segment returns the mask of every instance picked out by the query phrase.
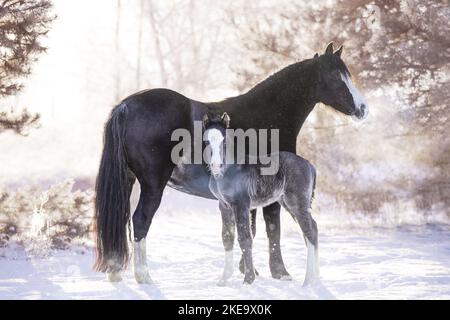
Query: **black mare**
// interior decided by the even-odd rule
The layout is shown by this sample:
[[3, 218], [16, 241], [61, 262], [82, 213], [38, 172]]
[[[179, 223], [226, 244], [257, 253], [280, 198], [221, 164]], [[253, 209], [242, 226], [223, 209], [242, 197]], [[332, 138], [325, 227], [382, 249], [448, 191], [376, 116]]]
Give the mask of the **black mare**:
[[[174, 164], [171, 160], [171, 151], [178, 141], [171, 141], [171, 134], [175, 129], [184, 128], [192, 133], [195, 121], [201, 121], [204, 113], [217, 114], [228, 113], [234, 121], [230, 128], [279, 129], [280, 151], [296, 152], [296, 138], [307, 117], [317, 103], [321, 102], [347, 115], [362, 119], [366, 117], [368, 110], [360, 94], [352, 84], [349, 72], [341, 57], [342, 47], [334, 53], [331, 43], [322, 55], [290, 65], [266, 79], [244, 94], [214, 103], [204, 103], [195, 101], [169, 89], [153, 89], [137, 93], [125, 99], [113, 110], [105, 127], [104, 146], [96, 186], [95, 213], [95, 226], [97, 242], [97, 257], [95, 269], [107, 273], [111, 282], [120, 280], [120, 272], [127, 264], [129, 257], [127, 229], [131, 218], [133, 227], [135, 278], [140, 283], [151, 282], [146, 262], [145, 239], [154, 215], [158, 208], [166, 185], [193, 195], [214, 199], [208, 187], [209, 174], [205, 165], [186, 165]], [[279, 278], [289, 276], [284, 266], [280, 248], [280, 204], [274, 203], [262, 208], [269, 240], [269, 264], [273, 278]], [[130, 214], [129, 197], [136, 177], [141, 185], [141, 194], [134, 215]]]

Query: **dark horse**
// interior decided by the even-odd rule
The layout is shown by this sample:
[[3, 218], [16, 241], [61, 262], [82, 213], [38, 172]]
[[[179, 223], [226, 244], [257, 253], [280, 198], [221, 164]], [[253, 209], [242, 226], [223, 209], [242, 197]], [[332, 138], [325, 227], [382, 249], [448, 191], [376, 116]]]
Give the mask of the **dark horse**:
[[[136, 177], [141, 185], [140, 199], [132, 217], [134, 238], [134, 269], [136, 280], [140, 283], [151, 282], [146, 263], [145, 239], [154, 215], [158, 208], [166, 185], [181, 191], [206, 198], [215, 199], [208, 186], [210, 175], [205, 165], [184, 165], [171, 162], [171, 150], [178, 142], [170, 140], [173, 130], [182, 128], [194, 132], [194, 121], [201, 121], [205, 113], [216, 114], [228, 113], [233, 120], [231, 128], [254, 129], [279, 129], [279, 150], [295, 153], [297, 136], [305, 120], [316, 104], [320, 102], [330, 106], [344, 114], [361, 119], [366, 117], [368, 109], [361, 95], [351, 82], [349, 71], [341, 58], [342, 48], [333, 53], [333, 45], [329, 44], [324, 54], [288, 66], [260, 83], [245, 94], [214, 103], [204, 103], [195, 101], [169, 89], [156, 89], [139, 92], [125, 99], [113, 110], [105, 128], [103, 152], [96, 184], [95, 216], [97, 240], [97, 259], [95, 267], [98, 271], [107, 272], [111, 282], [120, 280], [120, 272], [127, 264], [129, 257], [127, 230], [131, 219], [129, 199]], [[282, 260], [280, 245], [280, 205], [276, 202], [262, 208], [269, 240], [270, 270], [274, 278], [289, 277]]]

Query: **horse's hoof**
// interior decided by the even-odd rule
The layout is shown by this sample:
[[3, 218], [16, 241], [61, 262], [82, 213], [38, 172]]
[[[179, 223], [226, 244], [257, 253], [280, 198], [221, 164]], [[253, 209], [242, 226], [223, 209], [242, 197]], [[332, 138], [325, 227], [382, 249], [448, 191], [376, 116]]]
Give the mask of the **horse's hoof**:
[[279, 279], [279, 280], [284, 281], [291, 281], [293, 280], [292, 276], [288, 274], [289, 275], [282, 275]]
[[220, 279], [217, 284], [217, 286], [221, 287], [225, 287], [227, 283], [227, 280], [225, 279]]
[[272, 271], [271, 269], [271, 272], [272, 278], [280, 280], [292, 280], [292, 278], [290, 274], [283, 268], [282, 270], [278, 270]]
[[109, 272], [108, 274], [107, 272], [107, 277], [110, 282], [118, 282], [122, 281], [122, 278], [119, 272]]
[[148, 272], [144, 272], [142, 273], [135, 273], [135, 279], [138, 284], [153, 284], [153, 282]]
[[318, 282], [318, 278], [314, 277], [310, 277], [312, 278], [305, 278], [305, 279], [302, 286], [304, 287], [308, 287], [312, 286]]

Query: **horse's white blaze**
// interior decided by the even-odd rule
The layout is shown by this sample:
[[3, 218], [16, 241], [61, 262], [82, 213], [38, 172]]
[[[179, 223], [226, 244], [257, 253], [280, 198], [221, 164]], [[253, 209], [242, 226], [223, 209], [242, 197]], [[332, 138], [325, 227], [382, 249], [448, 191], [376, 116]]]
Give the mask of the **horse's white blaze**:
[[146, 252], [146, 238], [144, 238], [139, 241], [134, 241], [134, 253], [133, 258], [134, 270], [135, 278], [138, 283], [152, 283], [150, 276], [148, 272]]
[[224, 139], [223, 135], [219, 130], [215, 129], [210, 129], [207, 133], [207, 137], [206, 137], [210, 144], [211, 148], [211, 153], [210, 165], [211, 171], [213, 175], [220, 175], [222, 172], [222, 167], [223, 161], [221, 151], [221, 146]]
[[365, 106], [364, 110], [362, 110], [364, 112], [362, 117], [359, 118], [360, 120], [365, 119], [368, 115], [368, 111], [367, 104], [364, 97], [359, 90], [355, 87], [348, 74], [341, 73], [341, 78], [346, 85], [353, 98], [354, 103], [356, 108], [357, 108], [360, 112], [363, 105]]
[[317, 251], [314, 245], [306, 238], [307, 252], [307, 265], [305, 279], [304, 284], [308, 284], [315, 280], [319, 275], [318, 274], [319, 269], [317, 263], [318, 265], [318, 258]]

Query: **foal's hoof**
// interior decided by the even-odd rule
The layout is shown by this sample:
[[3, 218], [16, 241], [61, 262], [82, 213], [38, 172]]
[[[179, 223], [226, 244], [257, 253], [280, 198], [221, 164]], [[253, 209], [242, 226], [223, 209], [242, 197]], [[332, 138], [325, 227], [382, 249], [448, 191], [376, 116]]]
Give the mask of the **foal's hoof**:
[[[239, 264], [239, 269], [242, 274], [246, 274], [245, 273], [244, 261], [242, 257]], [[259, 273], [255, 268], [254, 272], [255, 270], [255, 275], [258, 276], [259, 276]]]
[[138, 284], [153, 284], [153, 282], [148, 272], [138, 272], [140, 273], [135, 273], [135, 279]]
[[292, 280], [292, 276], [288, 273], [287, 272], [285, 273], [272, 273], [272, 277], [275, 279], [283, 281], [290, 281]]
[[311, 278], [309, 279], [305, 279], [302, 286], [305, 287], [309, 287], [314, 285], [319, 282], [317, 278]]
[[108, 272], [107, 275], [108, 280], [111, 282], [118, 282], [122, 281], [122, 278], [119, 272]]
[[255, 279], [255, 275], [250, 275], [252, 276], [245, 276], [243, 284], [245, 285], [249, 285], [253, 283]]

